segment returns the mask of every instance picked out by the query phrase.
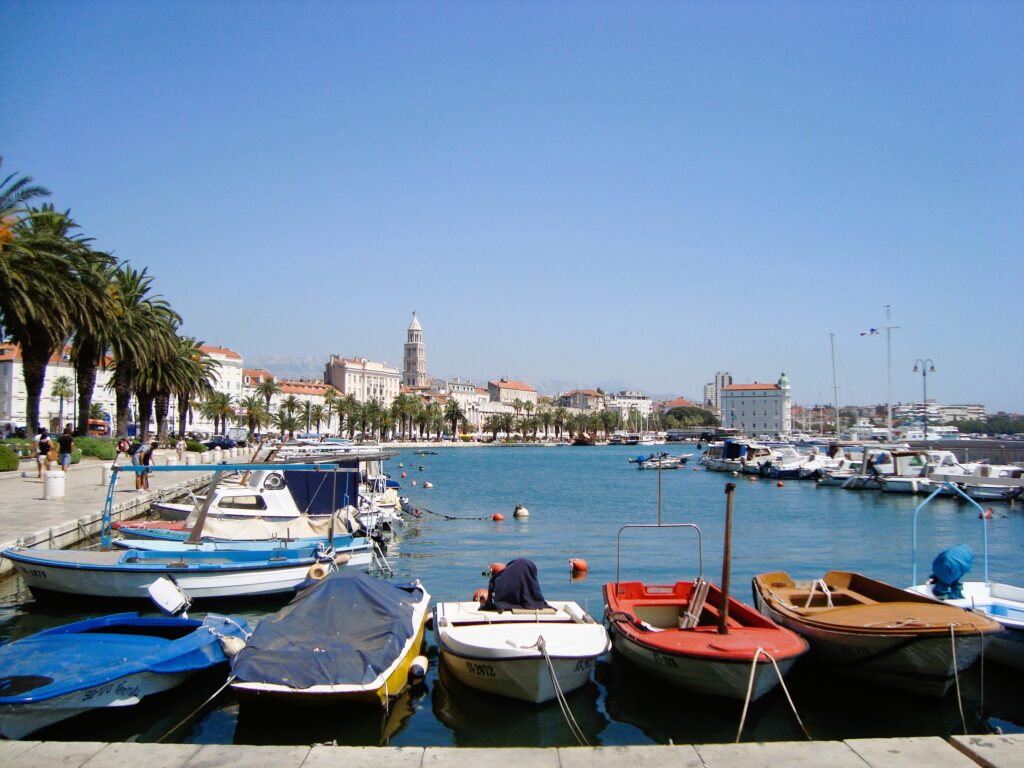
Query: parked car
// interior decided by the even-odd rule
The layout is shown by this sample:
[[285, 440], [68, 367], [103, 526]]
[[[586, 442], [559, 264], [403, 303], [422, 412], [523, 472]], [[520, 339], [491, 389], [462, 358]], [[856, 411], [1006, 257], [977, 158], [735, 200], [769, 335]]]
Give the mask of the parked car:
[[224, 449], [228, 449], [237, 447], [237, 442], [233, 439], [229, 437], [221, 435], [217, 435], [202, 443], [209, 449], [219, 448]]

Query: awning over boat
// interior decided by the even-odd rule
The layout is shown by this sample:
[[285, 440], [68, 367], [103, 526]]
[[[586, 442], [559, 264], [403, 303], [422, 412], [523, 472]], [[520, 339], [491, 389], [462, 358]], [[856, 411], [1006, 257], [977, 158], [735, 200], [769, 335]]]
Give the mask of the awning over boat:
[[365, 575], [336, 572], [317, 584], [301, 592], [279, 612], [260, 622], [247, 645], [232, 659], [233, 674], [239, 681], [267, 683], [301, 689], [322, 685], [365, 685], [371, 683], [392, 664], [418, 630], [413, 624], [414, 607], [423, 597], [422, 588], [417, 585], [398, 586]]

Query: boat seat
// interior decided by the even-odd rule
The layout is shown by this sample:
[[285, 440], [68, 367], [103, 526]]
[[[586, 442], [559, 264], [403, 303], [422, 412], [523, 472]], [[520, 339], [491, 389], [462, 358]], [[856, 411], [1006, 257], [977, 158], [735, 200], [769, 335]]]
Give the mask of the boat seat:
[[814, 611], [829, 610], [833, 608], [855, 605], [874, 605], [877, 601], [847, 589], [830, 587], [827, 594], [819, 589], [813, 591], [806, 589], [797, 589], [777, 588], [772, 592], [779, 600], [790, 608], [802, 611]]
[[513, 608], [508, 611], [514, 615], [532, 615], [536, 614], [547, 615], [558, 613], [556, 609], [552, 607], [547, 607], [539, 609], [519, 608]]

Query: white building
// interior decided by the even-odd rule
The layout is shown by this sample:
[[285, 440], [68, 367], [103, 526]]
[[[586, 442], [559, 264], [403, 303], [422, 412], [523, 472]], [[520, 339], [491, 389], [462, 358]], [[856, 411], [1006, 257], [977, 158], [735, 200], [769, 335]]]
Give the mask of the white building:
[[[70, 358], [71, 348], [66, 346], [61, 352], [52, 356], [45, 372], [43, 385], [40, 395], [39, 418], [40, 424], [55, 432], [59, 432], [67, 424], [75, 425], [77, 402], [77, 377]], [[24, 380], [20, 347], [13, 344], [0, 344], [0, 428], [10, 423], [14, 427], [27, 426], [27, 393]], [[107, 387], [110, 382], [112, 371], [102, 366], [97, 371], [92, 402], [99, 405], [112, 421], [115, 413], [115, 394]], [[63, 402], [63, 425], [60, 424], [61, 404], [60, 399], [51, 396], [54, 380], [63, 376], [71, 382], [72, 396]]]
[[720, 404], [723, 427], [738, 429], [752, 435], [766, 434], [771, 435], [791, 433], [792, 427], [790, 384], [786, 374], [782, 373], [777, 384], [756, 383], [724, 385], [720, 391]]
[[591, 413], [604, 410], [606, 406], [606, 396], [597, 390], [577, 389], [559, 395], [556, 404], [560, 407]]
[[510, 404], [517, 399], [524, 403], [530, 402], [536, 406], [537, 400], [537, 393], [534, 388], [523, 382], [503, 378], [496, 381], [488, 381], [488, 389], [490, 400], [502, 403]]
[[480, 431], [485, 416], [486, 406], [490, 400], [489, 393], [487, 389], [476, 386], [471, 382], [457, 378], [441, 382], [438, 388], [457, 401], [469, 424], [473, 427], [474, 431]]
[[652, 412], [652, 402], [650, 397], [640, 392], [634, 391], [622, 391], [606, 397], [606, 405], [608, 409], [618, 411], [624, 420], [628, 419], [630, 412], [635, 412], [643, 419], [648, 419]]
[[381, 362], [373, 362], [363, 358], [347, 358], [333, 354], [326, 366], [324, 379], [325, 383], [333, 386], [340, 395], [345, 396], [352, 394], [359, 402], [363, 403], [375, 400], [387, 407], [399, 396], [401, 382], [401, 374], [398, 369]]
[[404, 346], [404, 372], [401, 383], [405, 386], [416, 387], [426, 386], [428, 382], [426, 366], [425, 346], [423, 340], [423, 330], [414, 311], [411, 323], [407, 330], [407, 340]]

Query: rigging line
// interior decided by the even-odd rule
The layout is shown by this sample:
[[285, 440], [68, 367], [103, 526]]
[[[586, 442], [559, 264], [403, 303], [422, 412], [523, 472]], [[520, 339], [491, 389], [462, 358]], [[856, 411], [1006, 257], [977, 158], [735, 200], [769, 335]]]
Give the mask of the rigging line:
[[963, 706], [957, 659], [955, 633], [955, 623], [949, 623], [951, 642], [951, 650], [954, 674], [959, 712], [964, 730], [964, 734], [967, 735], [968, 731]]

